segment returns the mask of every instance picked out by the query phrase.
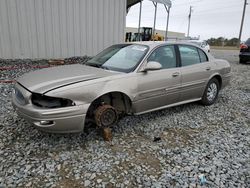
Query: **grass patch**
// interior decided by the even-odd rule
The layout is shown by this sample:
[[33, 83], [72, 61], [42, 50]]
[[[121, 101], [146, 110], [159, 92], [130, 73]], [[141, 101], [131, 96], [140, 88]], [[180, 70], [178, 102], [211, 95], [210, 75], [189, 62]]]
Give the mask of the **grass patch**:
[[237, 47], [231, 46], [211, 46], [211, 49], [222, 50], [241, 50]]

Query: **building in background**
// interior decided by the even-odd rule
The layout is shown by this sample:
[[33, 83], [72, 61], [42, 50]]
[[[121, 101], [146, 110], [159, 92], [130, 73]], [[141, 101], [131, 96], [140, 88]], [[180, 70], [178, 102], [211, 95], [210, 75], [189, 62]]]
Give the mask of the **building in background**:
[[[62, 58], [75, 56], [94, 55], [104, 48], [113, 44], [125, 41], [125, 31], [127, 8], [127, 0], [0, 0], [0, 58]], [[131, 5], [135, 3], [131, 1]]]
[[[126, 28], [126, 16], [131, 6], [140, 2], [140, 0], [0, 0], [0, 58], [7, 59], [13, 59], [18, 58], [22, 59], [29, 58], [63, 58], [77, 56], [82, 56], [86, 55], [91, 56], [96, 54], [105, 48], [113, 44], [120, 43], [125, 41], [125, 31], [134, 33], [138, 32], [138, 28]], [[180, 38], [184, 37], [184, 33], [169, 32], [168, 36]], [[165, 31], [157, 31], [158, 33], [165, 37]]]

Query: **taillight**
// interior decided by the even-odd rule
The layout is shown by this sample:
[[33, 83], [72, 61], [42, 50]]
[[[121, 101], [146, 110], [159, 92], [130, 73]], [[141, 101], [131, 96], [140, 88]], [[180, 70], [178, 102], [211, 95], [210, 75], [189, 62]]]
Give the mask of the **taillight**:
[[247, 49], [249, 47], [245, 44], [241, 44], [240, 47], [240, 49]]

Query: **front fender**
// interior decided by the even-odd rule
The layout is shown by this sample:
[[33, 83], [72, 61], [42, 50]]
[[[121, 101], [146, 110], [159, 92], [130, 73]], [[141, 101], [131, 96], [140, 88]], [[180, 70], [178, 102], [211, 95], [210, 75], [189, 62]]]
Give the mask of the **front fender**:
[[87, 104], [91, 104], [94, 100], [107, 93], [114, 92], [120, 92], [125, 94], [133, 101], [134, 98], [136, 94], [137, 88], [137, 80], [135, 75], [128, 75], [126, 76], [118, 77], [111, 79], [101, 80], [97, 81], [97, 80], [93, 81], [78, 83], [59, 88], [55, 90], [51, 91], [46, 94], [47, 96], [56, 97], [60, 97], [70, 99], [76, 103], [78, 105]]

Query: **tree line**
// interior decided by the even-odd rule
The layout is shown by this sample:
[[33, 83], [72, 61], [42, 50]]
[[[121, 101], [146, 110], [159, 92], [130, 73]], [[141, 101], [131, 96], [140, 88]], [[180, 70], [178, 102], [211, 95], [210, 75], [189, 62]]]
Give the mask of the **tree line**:
[[208, 44], [212, 46], [237, 46], [239, 41], [239, 39], [237, 38], [233, 38], [229, 39], [222, 37], [218, 37], [220, 38], [211, 38], [207, 40]]

